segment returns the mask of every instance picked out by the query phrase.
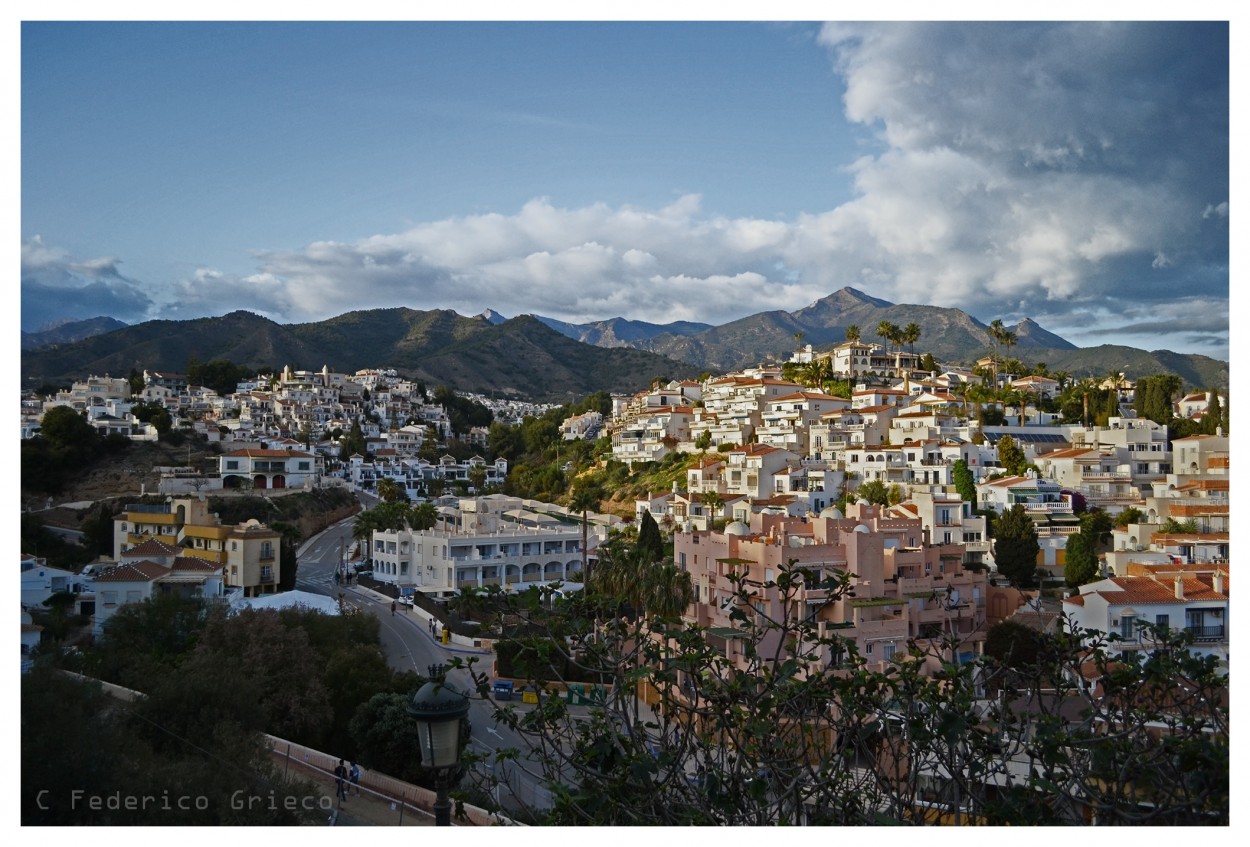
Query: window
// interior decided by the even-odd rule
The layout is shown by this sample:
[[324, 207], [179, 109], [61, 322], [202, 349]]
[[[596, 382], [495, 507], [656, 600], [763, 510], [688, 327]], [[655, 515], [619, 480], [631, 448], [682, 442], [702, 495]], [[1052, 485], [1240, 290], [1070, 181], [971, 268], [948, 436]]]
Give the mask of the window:
[[227, 460], [225, 464], [227, 470], [237, 470], [239, 466], [238, 460]]
[[1120, 634], [1124, 639], [1132, 638], [1135, 632], [1135, 624], [1136, 618], [1132, 615], [1125, 615], [1120, 620]]
[[896, 645], [892, 642], [883, 645], [883, 660], [887, 662], [891, 661], [895, 653]]
[[1158, 627], [1165, 628], [1169, 626], [1169, 614], [1157, 614], [1156, 617], [1155, 622]]
[[307, 461], [300, 461], [298, 464], [298, 469], [302, 471], [308, 471], [310, 468], [310, 463]]

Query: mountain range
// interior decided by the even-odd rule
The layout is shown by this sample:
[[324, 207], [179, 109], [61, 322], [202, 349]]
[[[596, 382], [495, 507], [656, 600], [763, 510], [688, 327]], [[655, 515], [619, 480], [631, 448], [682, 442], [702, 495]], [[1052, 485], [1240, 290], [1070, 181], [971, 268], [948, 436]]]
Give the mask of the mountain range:
[[[957, 308], [896, 304], [845, 287], [799, 310], [762, 312], [719, 326], [684, 321], [661, 325], [617, 318], [578, 325], [528, 314], [508, 319], [491, 310], [469, 319], [449, 310], [378, 309], [352, 312], [319, 322], [283, 325], [248, 312], [183, 321], [150, 321], [74, 340], [72, 323], [59, 328], [68, 340], [22, 353], [22, 374], [27, 385], [104, 373], [123, 374], [133, 369], [184, 371], [193, 356], [202, 361], [225, 359], [248, 365], [318, 369], [324, 364], [343, 373], [366, 367], [393, 367], [414, 378], [463, 390], [524, 397], [565, 399], [598, 390], [634, 392], [658, 376], [681, 378], [786, 360], [798, 342], [821, 350], [843, 341], [848, 326], [857, 325], [864, 341], [877, 341], [876, 328], [882, 320], [901, 326], [914, 322], [923, 329], [915, 351], [932, 353], [939, 362], [969, 365], [993, 346], [989, 327]], [[1109, 345], [1081, 349], [1027, 318], [1008, 328], [1017, 336], [1010, 354], [1028, 364], [1039, 363], [1080, 376], [1123, 372], [1131, 378], [1161, 372], [1176, 373], [1190, 386], [1228, 386], [1228, 363], [1205, 356]]]

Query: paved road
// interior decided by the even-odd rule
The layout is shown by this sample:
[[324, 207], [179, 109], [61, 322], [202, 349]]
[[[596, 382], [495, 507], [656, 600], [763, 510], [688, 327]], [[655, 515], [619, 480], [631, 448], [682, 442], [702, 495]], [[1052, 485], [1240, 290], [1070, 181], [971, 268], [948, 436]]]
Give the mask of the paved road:
[[[466, 662], [475, 659], [474, 671], [488, 673], [494, 656], [485, 651], [438, 643], [430, 633], [424, 610], [401, 606], [392, 616], [389, 598], [358, 586], [342, 586], [334, 582], [333, 576], [344, 552], [351, 548], [354, 517], [336, 523], [302, 545], [298, 552], [297, 589], [332, 597], [343, 595], [343, 601], [377, 617], [380, 623], [380, 637], [390, 665], [397, 670], [414, 670], [425, 676], [431, 664], [446, 664], [455, 656]], [[489, 754], [502, 747], [524, 750], [528, 747], [521, 738], [493, 720], [494, 705], [475, 696], [470, 702], [471, 745], [477, 752]], [[543, 807], [550, 806], [550, 795], [533, 776], [525, 774], [520, 763], [507, 763], [495, 773], [501, 777], [506, 773], [519, 796], [528, 804]], [[452, 670], [448, 675], [449, 682], [460, 690], [471, 691], [473, 686], [467, 670]], [[377, 504], [377, 498], [361, 493], [362, 502]], [[500, 799], [506, 802], [506, 789]], [[529, 770], [536, 772], [536, 766], [530, 765]]]

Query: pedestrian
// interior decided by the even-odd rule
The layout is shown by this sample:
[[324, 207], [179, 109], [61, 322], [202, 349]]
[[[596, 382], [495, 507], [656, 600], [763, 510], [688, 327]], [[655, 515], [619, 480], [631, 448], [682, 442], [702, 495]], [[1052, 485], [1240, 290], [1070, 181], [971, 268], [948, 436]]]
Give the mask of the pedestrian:
[[360, 792], [359, 784], [361, 773], [360, 769], [357, 763], [353, 760], [351, 763], [349, 771], [349, 775], [351, 783], [355, 788], [356, 795], [359, 796]]
[[334, 771], [336, 783], [336, 798], [344, 802], [347, 802], [346, 789], [346, 781], [348, 774], [343, 759], [340, 759]]
[[391, 606], [391, 612], [392, 616], [395, 616], [397, 607], [397, 603], [393, 599]]

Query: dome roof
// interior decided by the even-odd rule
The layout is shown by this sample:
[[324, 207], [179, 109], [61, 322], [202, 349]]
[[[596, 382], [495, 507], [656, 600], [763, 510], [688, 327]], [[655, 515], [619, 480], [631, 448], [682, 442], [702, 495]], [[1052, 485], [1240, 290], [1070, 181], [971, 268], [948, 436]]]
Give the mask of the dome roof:
[[819, 518], [827, 518], [839, 520], [844, 518], [843, 514], [839, 509], [834, 506], [827, 507], [819, 513]]
[[854, 532], [868, 534], [866, 533], [870, 533], [870, 529], [866, 526], [861, 523], [854, 528]]
[[750, 534], [750, 527], [742, 521], [736, 520], [727, 525], [724, 532], [729, 535], [744, 536]]

